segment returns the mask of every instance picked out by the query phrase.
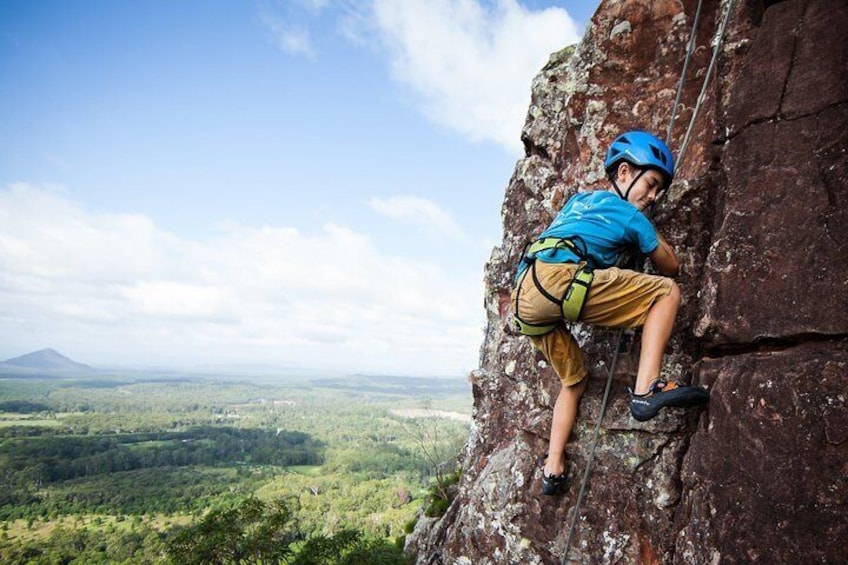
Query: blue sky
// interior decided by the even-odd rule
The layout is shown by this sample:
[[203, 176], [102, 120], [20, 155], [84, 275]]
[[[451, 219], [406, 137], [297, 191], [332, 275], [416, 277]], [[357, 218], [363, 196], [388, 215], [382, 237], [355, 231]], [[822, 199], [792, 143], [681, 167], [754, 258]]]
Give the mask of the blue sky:
[[519, 135], [529, 101], [530, 81], [552, 52], [579, 40], [598, 2], [439, 0], [50, 1], [4, 0], [0, 12], [0, 359], [49, 346], [90, 365], [163, 365], [167, 366], [264, 365], [419, 375], [461, 375], [475, 368], [484, 326], [482, 268], [500, 237], [500, 209], [505, 188], [521, 150]]

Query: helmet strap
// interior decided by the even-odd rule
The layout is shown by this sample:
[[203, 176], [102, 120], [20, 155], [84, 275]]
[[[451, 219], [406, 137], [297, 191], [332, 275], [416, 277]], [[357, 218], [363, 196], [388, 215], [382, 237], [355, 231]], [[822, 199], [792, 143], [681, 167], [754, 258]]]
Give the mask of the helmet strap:
[[636, 183], [645, 173], [648, 170], [643, 167], [632, 181], [626, 191], [624, 195], [624, 199], [627, 200], [632, 189]]
[[619, 197], [623, 199], [626, 199], [624, 195], [619, 188], [614, 178], [610, 179], [615, 190]]
[[613, 186], [620, 197], [626, 201], [627, 201], [630, 193], [632, 189], [638, 180], [644, 175], [647, 170], [646, 168], [638, 168], [639, 172], [631, 182], [627, 189], [623, 194], [617, 184], [614, 178], [611, 179]]

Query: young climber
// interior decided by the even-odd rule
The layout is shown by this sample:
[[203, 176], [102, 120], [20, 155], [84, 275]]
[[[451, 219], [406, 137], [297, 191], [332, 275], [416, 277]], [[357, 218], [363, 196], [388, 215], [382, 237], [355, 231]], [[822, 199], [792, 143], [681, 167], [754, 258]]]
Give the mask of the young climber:
[[[635, 387], [631, 394], [631, 415], [644, 422], [656, 416], [662, 407], [695, 405], [708, 401], [708, 393], [703, 389], [660, 379], [662, 357], [671, 333], [681, 298], [679, 286], [670, 278], [678, 274], [679, 264], [673, 250], [643, 213], [670, 184], [674, 176], [674, 159], [666, 144], [648, 132], [634, 131], [618, 136], [610, 146], [605, 161], [605, 168], [611, 182], [610, 190], [580, 193], [569, 199], [552, 223], [528, 248], [518, 267], [512, 299], [515, 326], [541, 351], [561, 380], [561, 388], [554, 406], [549, 449], [543, 472], [542, 489], [543, 494], [558, 494], [565, 489], [565, 447], [576, 417], [579, 400], [586, 386], [588, 371], [583, 355], [566, 323], [572, 321], [607, 327], [628, 328], [642, 327], [641, 350]], [[635, 248], [649, 257], [655, 269], [664, 276], [651, 275], [614, 267], [620, 254], [628, 248]]]

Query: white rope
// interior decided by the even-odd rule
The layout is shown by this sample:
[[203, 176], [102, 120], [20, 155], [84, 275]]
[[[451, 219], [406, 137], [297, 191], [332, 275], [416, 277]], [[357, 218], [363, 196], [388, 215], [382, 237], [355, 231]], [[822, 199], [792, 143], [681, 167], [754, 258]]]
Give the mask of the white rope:
[[617, 341], [614, 353], [609, 370], [603, 398], [597, 423], [594, 430], [592, 446], [588, 457], [586, 466], [573, 513], [566, 545], [562, 561], [562, 565], [567, 565], [568, 561], [568, 556], [575, 531], [577, 522], [579, 515], [579, 511], [588, 481], [593, 460], [600, 433], [601, 424], [605, 413], [615, 369], [620, 352], [624, 330], [619, 328]]
[[693, 22], [686, 54], [682, 71], [672, 109], [671, 115], [666, 134], [666, 144], [670, 145], [672, 128], [676, 117], [677, 110], [679, 106], [688, 66], [692, 56], [697, 36], [697, 32], [701, 11], [703, 0], [699, 0]]
[[720, 26], [713, 40], [713, 54], [709, 65], [694, 109], [690, 120], [684, 140], [678, 153], [677, 168], [679, 169], [682, 165], [696, 118], [704, 101], [706, 90], [710, 80], [723, 40], [725, 29], [731, 15], [734, 2], [734, 0], [727, 0], [726, 9]]

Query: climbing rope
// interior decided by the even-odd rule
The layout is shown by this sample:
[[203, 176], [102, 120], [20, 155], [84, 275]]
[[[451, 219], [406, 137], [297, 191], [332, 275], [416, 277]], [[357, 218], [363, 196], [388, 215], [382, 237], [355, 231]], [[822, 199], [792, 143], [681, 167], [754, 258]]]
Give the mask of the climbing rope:
[[[695, 106], [693, 110], [683, 142], [678, 153], [677, 164], [678, 171], [682, 164], [694, 125], [697, 116], [704, 101], [707, 87], [714, 69], [724, 36], [725, 29], [733, 9], [734, 0], [727, 0], [727, 1], [721, 24], [713, 39], [713, 53]], [[695, 27], [693, 27], [692, 33], [694, 38], [695, 31]], [[682, 75], [680, 84], [682, 84], [684, 78]], [[700, 11], [700, 2], [703, 0], [699, 0], [699, 4], [698, 11]], [[671, 123], [669, 126], [669, 134], [670, 136]]]
[[[600, 434], [600, 429], [606, 409], [614, 373], [618, 358], [620, 354], [624, 329], [619, 329], [616, 344], [609, 369], [604, 393], [597, 422], [593, 434], [592, 443], [573, 512], [566, 544], [561, 563], [567, 565], [568, 557], [575, 532], [580, 509], [588, 482], [595, 453]], [[696, 119], [704, 100], [706, 91], [723, 39], [725, 29], [732, 11], [734, 0], [727, 0], [725, 10], [722, 21], [713, 40], [713, 53], [695, 106], [692, 113], [677, 160], [677, 168], [680, 168]], [[670, 141], [672, 129], [679, 105], [687, 69], [693, 52], [703, 0], [699, 0], [695, 15], [682, 71], [667, 131], [666, 142]]]
[[679, 107], [681, 97], [684, 83], [689, 63], [693, 53], [697, 35], [697, 31], [702, 7], [702, 0], [699, 0], [694, 18], [689, 41], [680, 80], [677, 89], [666, 134], [666, 145], [670, 144], [671, 138], [671, 134], [677, 111]]
[[618, 332], [617, 340], [609, 371], [601, 406], [598, 420], [594, 430], [592, 444], [576, 502], [568, 534], [566, 547], [562, 561], [563, 565], [567, 564], [569, 551], [576, 528], [579, 511], [588, 481], [596, 447], [599, 439], [601, 425], [608, 401], [609, 395], [611, 389], [612, 379], [620, 352], [624, 330], [620, 329]]

